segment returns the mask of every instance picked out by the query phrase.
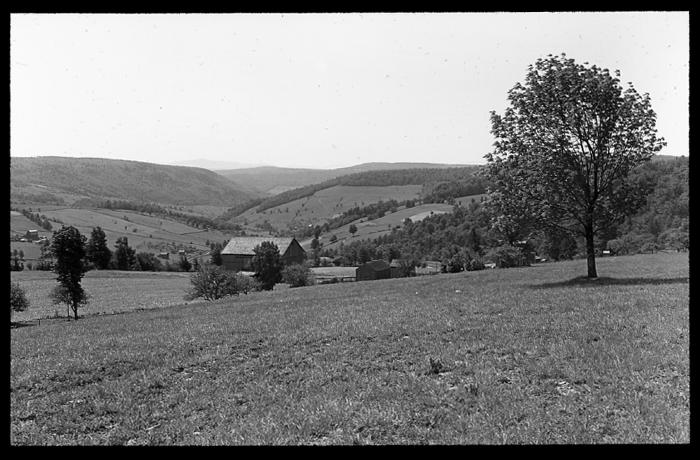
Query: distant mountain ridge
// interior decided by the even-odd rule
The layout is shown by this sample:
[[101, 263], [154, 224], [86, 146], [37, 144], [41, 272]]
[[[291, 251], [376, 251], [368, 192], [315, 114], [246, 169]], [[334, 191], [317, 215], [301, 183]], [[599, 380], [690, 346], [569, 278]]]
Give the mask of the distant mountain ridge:
[[82, 198], [103, 199], [116, 199], [177, 205], [210, 205], [233, 206], [257, 196], [243, 190], [245, 188], [207, 169], [181, 166], [164, 165], [126, 160], [117, 160], [97, 158], [48, 157], [11, 157], [10, 179], [11, 199], [29, 201], [50, 202], [69, 205]]
[[342, 176], [356, 173], [389, 170], [423, 169], [450, 168], [472, 166], [465, 164], [415, 163], [401, 162], [397, 163], [381, 162], [371, 162], [342, 168], [330, 169], [286, 168], [271, 166], [218, 170], [213, 171], [239, 184], [269, 195], [275, 195], [293, 189], [323, 182]]

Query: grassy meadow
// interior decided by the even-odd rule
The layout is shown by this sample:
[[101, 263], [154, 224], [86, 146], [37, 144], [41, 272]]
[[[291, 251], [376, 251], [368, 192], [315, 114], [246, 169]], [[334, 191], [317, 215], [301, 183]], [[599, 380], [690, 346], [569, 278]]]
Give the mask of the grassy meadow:
[[[90, 297], [90, 303], [84, 308], [79, 310], [79, 315], [95, 315], [127, 312], [141, 309], [165, 307], [184, 303], [183, 298], [190, 285], [189, 280], [191, 274], [179, 272], [135, 272], [105, 270], [86, 272], [81, 284]], [[38, 320], [57, 317], [67, 317], [66, 305], [54, 305], [49, 298], [50, 291], [57, 285], [56, 274], [50, 271], [35, 271], [25, 270], [17, 272], [10, 272], [11, 280], [20, 284], [25, 290], [30, 307], [27, 311], [13, 313], [13, 321], [17, 322]]]
[[[199, 302], [117, 315], [88, 316], [78, 321], [43, 322], [11, 329], [11, 444], [160, 444], [188, 445], [253, 444], [332, 444], [689, 443], [689, 283], [688, 254], [659, 254], [598, 259], [599, 280], [585, 281], [585, 260], [537, 265], [533, 267], [305, 287], [257, 293], [211, 303]], [[149, 286], [133, 287], [142, 295], [159, 287], [155, 280]]]

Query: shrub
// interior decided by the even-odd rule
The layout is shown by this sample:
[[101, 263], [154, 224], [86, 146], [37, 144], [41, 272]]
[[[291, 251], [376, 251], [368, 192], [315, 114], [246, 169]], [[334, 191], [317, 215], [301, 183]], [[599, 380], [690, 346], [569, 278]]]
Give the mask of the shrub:
[[313, 285], [313, 277], [310, 268], [305, 264], [293, 264], [285, 267], [282, 271], [282, 280], [293, 288], [294, 287]]
[[243, 293], [247, 295], [250, 292], [256, 292], [262, 290], [262, 286], [260, 282], [254, 278], [249, 276], [237, 273], [235, 275], [236, 280], [236, 284], [238, 288], [238, 291]]
[[191, 275], [191, 281], [192, 287], [185, 297], [186, 301], [201, 297], [206, 300], [211, 301], [228, 296], [238, 295], [242, 292], [245, 294], [252, 291], [260, 290], [259, 283], [247, 276], [237, 273], [230, 273], [217, 266], [200, 265], [198, 270]]
[[474, 271], [481, 270], [485, 269], [485, 266], [483, 262], [480, 258], [472, 258], [469, 262], [465, 269], [469, 271]]
[[10, 300], [11, 314], [11, 318], [14, 311], [18, 311], [16, 312], [25, 311], [29, 306], [29, 302], [26, 297], [25, 291], [18, 283], [12, 282], [11, 285]]
[[502, 268], [517, 267], [526, 265], [526, 259], [522, 252], [519, 248], [507, 244], [492, 249], [487, 253], [486, 258], [495, 262], [497, 267]]

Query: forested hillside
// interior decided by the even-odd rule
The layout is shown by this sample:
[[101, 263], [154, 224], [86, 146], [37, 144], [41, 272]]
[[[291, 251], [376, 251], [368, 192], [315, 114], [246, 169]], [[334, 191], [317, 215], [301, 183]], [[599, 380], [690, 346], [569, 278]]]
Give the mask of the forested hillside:
[[275, 195], [286, 191], [326, 181], [338, 177], [361, 172], [386, 170], [440, 168], [454, 167], [463, 165], [452, 165], [432, 163], [383, 163], [376, 162], [361, 164], [343, 168], [331, 169], [285, 168], [269, 166], [222, 170], [214, 170], [219, 174], [234, 181], [238, 185], [245, 186], [271, 195]]
[[25, 202], [66, 205], [83, 198], [102, 199], [116, 199], [177, 205], [196, 205], [200, 204], [232, 206], [251, 199], [251, 195], [241, 190], [232, 182], [211, 171], [199, 168], [163, 165], [133, 161], [90, 158], [44, 157], [22, 158], [14, 156], [11, 160], [10, 180], [11, 198], [15, 203]]
[[[478, 199], [464, 206], [455, 206], [452, 213], [435, 215], [418, 222], [406, 221], [400, 229], [394, 229], [390, 234], [371, 240], [362, 240], [343, 245], [337, 249], [320, 249], [319, 255], [339, 257], [343, 264], [355, 264], [378, 258], [406, 258], [414, 261], [437, 260], [456, 271], [474, 262], [475, 267], [486, 261], [501, 262], [519, 264], [534, 260], [534, 254], [551, 260], [570, 259], [584, 254], [583, 242], [571, 236], [523, 229], [520, 234], [502, 235], [492, 227], [493, 217]], [[614, 254], [625, 254], [656, 251], [661, 249], [688, 250], [689, 244], [688, 157], [666, 157], [644, 164], [633, 171], [631, 179], [644, 184], [649, 192], [645, 206], [626, 221], [598, 239], [597, 248], [599, 254], [608, 249]]]

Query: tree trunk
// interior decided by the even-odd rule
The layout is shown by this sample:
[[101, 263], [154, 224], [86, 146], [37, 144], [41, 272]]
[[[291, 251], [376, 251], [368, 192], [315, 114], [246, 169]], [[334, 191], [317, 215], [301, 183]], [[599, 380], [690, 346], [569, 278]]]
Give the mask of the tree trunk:
[[592, 225], [585, 228], [585, 233], [587, 253], [587, 258], [588, 278], [597, 278], [597, 274], [595, 262], [595, 258], [594, 235]]
[[76, 305], [74, 305], [72, 309], [73, 309], [74, 314], [74, 318], [77, 322], [78, 318], [78, 306]]

